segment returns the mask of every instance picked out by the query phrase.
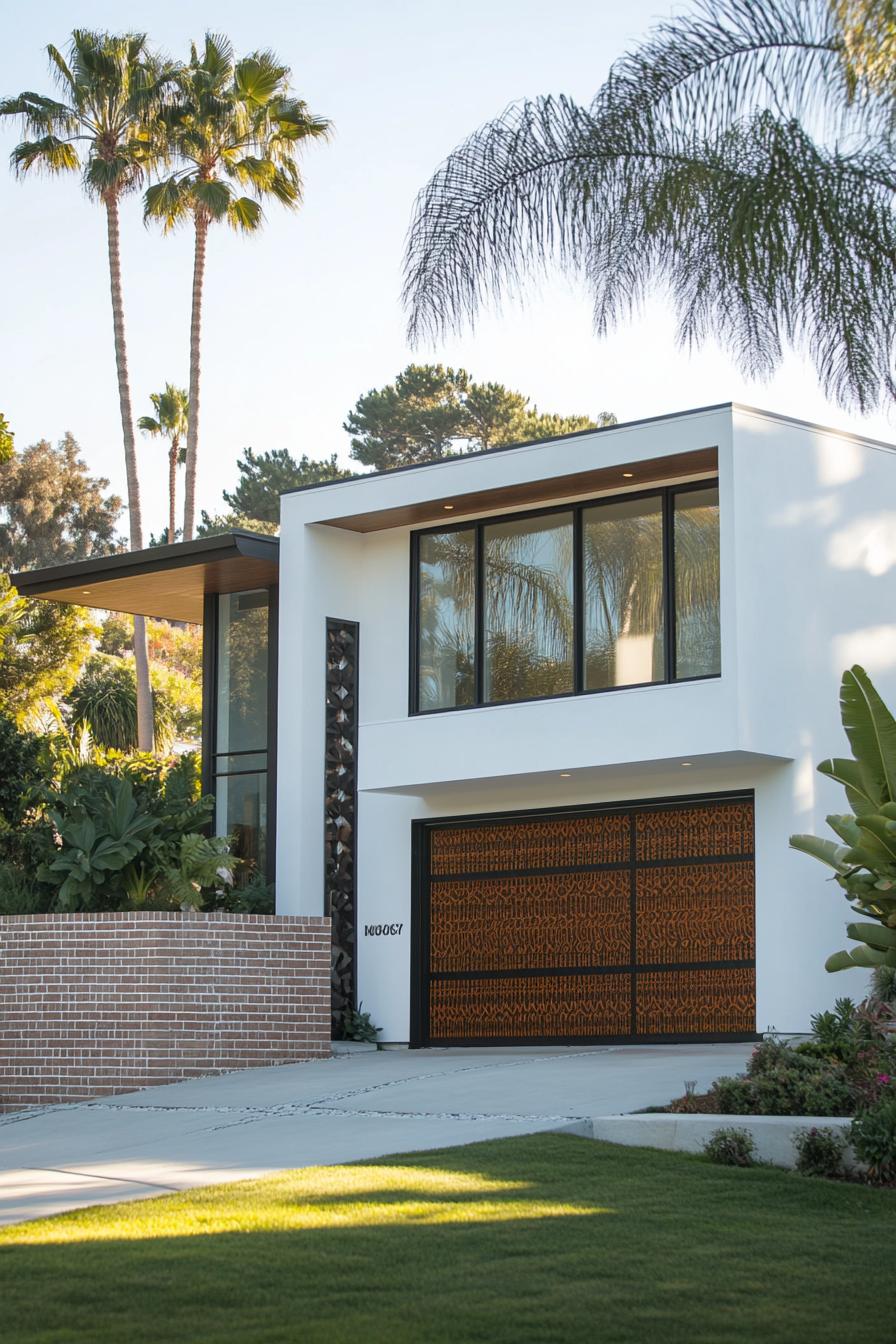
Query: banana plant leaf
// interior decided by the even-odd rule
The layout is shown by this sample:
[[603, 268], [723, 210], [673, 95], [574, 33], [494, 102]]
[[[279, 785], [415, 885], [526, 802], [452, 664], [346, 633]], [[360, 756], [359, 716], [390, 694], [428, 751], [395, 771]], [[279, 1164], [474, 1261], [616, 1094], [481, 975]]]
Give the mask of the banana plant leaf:
[[842, 970], [853, 968], [855, 964], [852, 959], [851, 954], [845, 950], [841, 950], [829, 956], [825, 963], [825, 968], [828, 972], [833, 973]]
[[883, 804], [880, 788], [868, 780], [866, 772], [859, 762], [845, 758], [828, 758], [820, 763], [817, 768], [819, 773], [844, 786], [849, 804], [856, 816], [871, 811], [877, 811]]
[[848, 814], [833, 814], [826, 817], [827, 824], [848, 846], [853, 847], [861, 843], [861, 833], [855, 816]]
[[882, 951], [886, 951], [892, 948], [896, 948], [896, 930], [882, 924], [860, 923], [849, 923], [847, 927], [847, 935], [852, 939]]
[[881, 803], [896, 801], [896, 721], [875, 689], [863, 668], [855, 666], [844, 673], [841, 685], [840, 705], [843, 725], [855, 759], [863, 768], [867, 784], [879, 790]]
[[858, 828], [862, 833], [861, 846], [868, 847], [870, 843], [869, 835], [878, 843], [871, 848], [878, 849], [892, 862], [896, 859], [896, 824], [879, 815], [867, 814], [858, 819]]
[[804, 834], [791, 835], [789, 842], [790, 847], [810, 855], [840, 873], [845, 872], [853, 865], [848, 856], [854, 851], [827, 839]]

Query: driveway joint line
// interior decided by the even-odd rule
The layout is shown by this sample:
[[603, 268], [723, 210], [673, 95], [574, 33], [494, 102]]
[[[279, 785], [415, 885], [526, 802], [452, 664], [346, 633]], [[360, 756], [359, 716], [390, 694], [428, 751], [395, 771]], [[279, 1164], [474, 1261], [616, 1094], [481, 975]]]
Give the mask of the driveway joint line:
[[163, 1184], [144, 1180], [82, 1171], [67, 1167], [63, 1168], [40, 1166], [22, 1166], [8, 1170], [17, 1171], [43, 1172], [64, 1175], [69, 1175], [91, 1180], [151, 1188], [173, 1193], [178, 1192], [178, 1187]]

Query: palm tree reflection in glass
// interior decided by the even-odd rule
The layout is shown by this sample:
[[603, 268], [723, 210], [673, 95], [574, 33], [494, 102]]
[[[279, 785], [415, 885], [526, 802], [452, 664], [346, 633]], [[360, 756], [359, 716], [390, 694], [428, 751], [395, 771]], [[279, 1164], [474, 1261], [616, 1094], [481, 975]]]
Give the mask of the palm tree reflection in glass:
[[[574, 690], [574, 550], [572, 513], [565, 512], [489, 524], [483, 528], [484, 610], [483, 700], [497, 702], [561, 695]], [[583, 511], [583, 689], [592, 690], [664, 681], [667, 675], [663, 514], [660, 496], [598, 504]], [[475, 530], [470, 528], [420, 537], [419, 709], [469, 706], [476, 702], [475, 670], [476, 590]], [[718, 496], [714, 487], [677, 494], [674, 501], [675, 678], [715, 675], [720, 671]]]

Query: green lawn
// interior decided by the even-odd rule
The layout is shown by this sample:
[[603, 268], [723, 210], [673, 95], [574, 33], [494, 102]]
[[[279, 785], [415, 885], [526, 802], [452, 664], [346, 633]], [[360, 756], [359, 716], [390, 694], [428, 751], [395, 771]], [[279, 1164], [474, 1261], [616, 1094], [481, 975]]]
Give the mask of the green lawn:
[[894, 1338], [889, 1295], [896, 1193], [807, 1179], [774, 1170], [726, 1170], [694, 1157], [606, 1145], [566, 1136], [541, 1134], [356, 1165], [302, 1170], [255, 1182], [206, 1188], [186, 1194], [78, 1212], [0, 1231], [0, 1336], [5, 1344], [34, 1341], [140, 1344], [144, 1341], [362, 1344], [446, 1341], [598, 1341], [602, 1344], [727, 1344], [886, 1344]]

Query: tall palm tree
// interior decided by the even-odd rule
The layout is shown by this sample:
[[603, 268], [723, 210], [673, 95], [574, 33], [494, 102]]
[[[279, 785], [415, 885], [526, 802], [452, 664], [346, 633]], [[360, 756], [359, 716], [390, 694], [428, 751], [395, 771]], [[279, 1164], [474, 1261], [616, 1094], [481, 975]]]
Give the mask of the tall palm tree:
[[230, 42], [224, 36], [207, 34], [202, 54], [193, 45], [189, 63], [181, 70], [178, 99], [166, 115], [166, 124], [181, 167], [145, 192], [145, 218], [159, 221], [166, 231], [189, 219], [194, 227], [194, 262], [190, 338], [189, 417], [187, 436], [183, 536], [186, 541], [193, 536], [200, 406], [200, 352], [202, 307], [208, 230], [212, 224], [224, 221], [243, 233], [254, 233], [264, 223], [260, 201], [271, 196], [289, 209], [297, 209], [302, 202], [302, 182], [296, 157], [305, 140], [327, 138], [331, 123], [314, 115], [290, 92], [290, 70], [270, 52], [256, 52], [236, 61]]
[[168, 470], [169, 504], [168, 543], [173, 543], [176, 538], [177, 526], [176, 521], [177, 467], [184, 462], [185, 454], [182, 445], [187, 432], [188, 418], [188, 395], [185, 389], [166, 383], [164, 392], [151, 394], [150, 398], [156, 416], [141, 416], [138, 422], [139, 430], [154, 437], [164, 437], [168, 443]]
[[[120, 201], [138, 187], [162, 149], [154, 130], [160, 125], [155, 117], [173, 70], [150, 55], [145, 34], [111, 34], [78, 29], [71, 34], [67, 60], [56, 46], [47, 46], [52, 73], [60, 93], [59, 100], [29, 91], [0, 102], [0, 116], [20, 118], [26, 138], [13, 149], [10, 161], [16, 174], [81, 172], [82, 184], [89, 198], [99, 202], [105, 211], [116, 363], [127, 482], [131, 549], [143, 547], [141, 503], [128, 369], [120, 254]], [[138, 738], [141, 750], [151, 750], [153, 738], [151, 697], [144, 617], [134, 617], [134, 647], [137, 676]]]
[[412, 339], [457, 328], [555, 263], [589, 287], [597, 331], [602, 334], [656, 290], [668, 292], [676, 306], [681, 342], [694, 345], [711, 335], [726, 344], [748, 377], [769, 375], [788, 343], [809, 354], [825, 392], [842, 404], [867, 410], [896, 392], [892, 371], [896, 331], [896, 157], [892, 132], [896, 107], [896, 66], [872, 55], [894, 50], [893, 0], [698, 0], [690, 12], [659, 25], [644, 44], [619, 61], [589, 107], [560, 96], [519, 103], [472, 135], [441, 166], [418, 198], [406, 253], [405, 290]]

